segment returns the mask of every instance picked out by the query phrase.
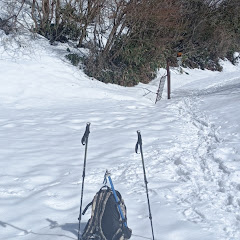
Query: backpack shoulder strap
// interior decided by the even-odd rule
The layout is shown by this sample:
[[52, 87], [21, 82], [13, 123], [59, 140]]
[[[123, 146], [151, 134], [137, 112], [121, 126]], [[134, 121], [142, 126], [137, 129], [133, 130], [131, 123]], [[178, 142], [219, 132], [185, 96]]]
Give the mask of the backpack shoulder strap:
[[84, 210], [83, 209], [82, 215], [86, 215], [85, 214], [89, 207], [90, 206], [92, 205], [93, 201], [88, 204], [87, 205]]

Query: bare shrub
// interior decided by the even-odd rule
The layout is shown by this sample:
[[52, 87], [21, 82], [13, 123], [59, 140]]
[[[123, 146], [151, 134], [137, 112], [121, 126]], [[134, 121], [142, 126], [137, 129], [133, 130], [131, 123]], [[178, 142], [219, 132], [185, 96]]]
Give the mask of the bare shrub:
[[175, 42], [181, 35], [179, 33], [182, 28], [183, 24], [180, 20], [179, 9], [179, 1], [155, 0], [149, 1], [145, 0], [141, 1], [134, 0], [130, 1], [115, 1], [111, 10], [111, 24], [109, 24], [109, 33], [104, 46], [98, 51], [91, 51], [92, 54], [87, 63], [87, 73], [92, 75], [104, 82], [110, 82], [130, 86], [134, 85], [141, 81], [146, 83], [156, 76], [155, 75], [157, 68], [165, 64], [165, 59], [169, 53], [174, 38]]
[[4, 31], [7, 35], [13, 32], [16, 32], [18, 28], [18, 19], [19, 15], [22, 10], [25, 3], [25, 1], [23, 0], [18, 0], [20, 1], [15, 0], [7, 1], [4, 0], [2, 3], [2, 10], [1, 8], [2, 15], [0, 18], [0, 29]]
[[184, 13], [183, 18], [186, 23], [185, 35], [179, 46], [185, 52], [185, 56], [188, 58], [184, 61], [186, 66], [199, 67], [203, 69], [207, 68], [213, 70], [221, 70], [219, 63], [219, 58], [224, 58], [234, 49], [239, 48], [240, 45], [238, 41], [239, 37], [237, 30], [240, 25], [240, 2], [236, 0], [217, 0], [213, 1], [205, 0], [189, 0], [184, 2]]

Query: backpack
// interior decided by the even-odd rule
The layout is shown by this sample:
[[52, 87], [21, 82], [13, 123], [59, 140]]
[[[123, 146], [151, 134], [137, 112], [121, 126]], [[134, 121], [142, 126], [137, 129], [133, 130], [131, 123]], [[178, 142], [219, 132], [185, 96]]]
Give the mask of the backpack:
[[[89, 206], [92, 205], [91, 217], [88, 222], [86, 226], [82, 235], [81, 240], [122, 240], [129, 239], [131, 236], [132, 230], [125, 226], [122, 221], [117, 205], [117, 204], [112, 191], [109, 187], [105, 186], [98, 191], [94, 197], [92, 202], [87, 205], [83, 212], [83, 216], [84, 215]], [[125, 220], [126, 218], [126, 207], [120, 193], [116, 191], [121, 209], [123, 213]]]

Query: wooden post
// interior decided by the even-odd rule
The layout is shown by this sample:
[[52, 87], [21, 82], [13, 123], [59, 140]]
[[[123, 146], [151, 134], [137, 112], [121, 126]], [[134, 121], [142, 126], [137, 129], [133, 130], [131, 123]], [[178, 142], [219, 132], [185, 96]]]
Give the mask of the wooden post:
[[167, 61], [167, 84], [168, 98], [168, 99], [172, 98], [170, 97], [171, 91], [171, 83], [170, 70], [169, 61]]

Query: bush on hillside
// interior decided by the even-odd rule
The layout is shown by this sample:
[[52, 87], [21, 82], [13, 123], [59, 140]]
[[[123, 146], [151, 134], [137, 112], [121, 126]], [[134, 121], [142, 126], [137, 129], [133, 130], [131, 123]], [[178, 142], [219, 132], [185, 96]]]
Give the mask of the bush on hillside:
[[111, 46], [107, 48], [98, 46], [92, 50], [92, 54], [86, 63], [86, 72], [91, 75], [104, 82], [110, 82], [127, 86], [131, 86], [141, 82], [146, 83], [155, 77], [156, 70], [160, 67], [164, 67], [166, 63], [166, 59], [170, 59], [171, 65], [176, 66], [176, 54], [179, 50], [184, 53], [184, 66], [194, 68], [207, 69], [217, 71], [223, 70], [219, 63], [219, 59], [227, 57], [233, 62], [232, 53], [240, 48], [239, 36], [240, 22], [240, 11], [239, 6], [240, 2], [236, 0], [221, 1], [193, 0], [174, 1], [156, 0], [151, 1], [134, 1], [129, 4], [124, 5], [122, 22], [119, 26], [125, 25], [127, 33], [115, 34], [113, 39], [111, 39]]
[[[147, 83], [155, 77], [158, 68], [166, 66], [166, 60], [168, 57], [168, 50], [170, 47], [172, 38], [178, 39], [180, 35], [178, 33], [182, 28], [183, 24], [179, 20], [180, 16], [178, 14], [179, 2], [174, 1], [154, 0], [152, 1], [134, 1], [122, 6], [121, 12], [115, 15], [114, 23], [118, 22], [119, 26], [113, 24], [111, 33], [114, 32], [111, 36], [110, 41], [108, 38], [108, 43], [111, 42], [111, 44], [107, 44], [97, 52], [95, 47], [91, 56], [88, 60], [86, 66], [87, 73], [104, 82], [108, 82], [115, 83], [126, 86], [133, 86], [140, 82]], [[123, 26], [126, 26], [124, 32], [123, 30], [120, 34], [114, 30]], [[118, 20], [120, 15], [122, 22]]]
[[[33, 0], [29, 1], [13, 0], [18, 3], [17, 7], [8, 18], [1, 18], [0, 27], [8, 34], [14, 27], [18, 16], [26, 3], [30, 8], [33, 24], [31, 29], [49, 39], [51, 43], [55, 41], [66, 42], [70, 40], [75, 41], [75, 46], [88, 48], [89, 52], [82, 60], [71, 54], [66, 57], [75, 65], [78, 65], [79, 61], [84, 61], [86, 73], [104, 82], [109, 82], [127, 86], [133, 86], [140, 82], [147, 83], [154, 78], [159, 67], [165, 67], [167, 59], [173, 67], [177, 65], [176, 56], [179, 51], [183, 52], [183, 65], [187, 67], [215, 70], [221, 70], [218, 59], [227, 58], [234, 63], [233, 53], [240, 50], [240, 0], [234, 0], [127, 0]], [[9, 1], [5, 0], [7, 5]]]

